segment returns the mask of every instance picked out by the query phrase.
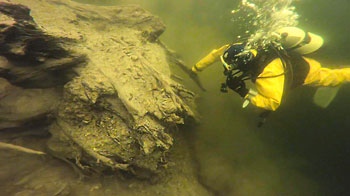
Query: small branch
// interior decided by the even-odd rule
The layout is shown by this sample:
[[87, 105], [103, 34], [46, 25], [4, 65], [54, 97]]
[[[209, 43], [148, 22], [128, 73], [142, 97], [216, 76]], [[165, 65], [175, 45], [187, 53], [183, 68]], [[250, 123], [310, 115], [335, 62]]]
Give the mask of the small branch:
[[7, 149], [16, 150], [22, 152], [33, 154], [41, 155], [45, 155], [46, 153], [39, 151], [34, 150], [19, 146], [15, 145], [2, 142], [0, 142], [0, 149]]

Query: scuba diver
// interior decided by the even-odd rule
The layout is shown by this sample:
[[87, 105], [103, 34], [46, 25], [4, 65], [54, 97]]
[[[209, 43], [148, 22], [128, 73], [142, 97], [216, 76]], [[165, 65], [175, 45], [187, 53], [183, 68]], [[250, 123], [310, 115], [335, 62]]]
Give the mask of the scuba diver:
[[[322, 67], [319, 62], [313, 59], [302, 56], [317, 51], [323, 44], [323, 39], [319, 36], [309, 32], [305, 32], [299, 28], [295, 27], [285, 27], [276, 32], [280, 40], [281, 45], [270, 44], [267, 48], [247, 49], [246, 43], [238, 43], [226, 45], [214, 50], [202, 59], [192, 67], [193, 74], [196, 74], [215, 62], [219, 60], [223, 63], [226, 80], [221, 87], [221, 92], [227, 92], [227, 87], [240, 95], [244, 100], [243, 107], [245, 107], [250, 103], [267, 111], [262, 113], [261, 117], [265, 118], [271, 111], [275, 111], [280, 105], [283, 97], [289, 90], [299, 86], [307, 85], [317, 87], [338, 86], [345, 82], [350, 82], [350, 68], [330, 69]], [[245, 81], [250, 80], [255, 84], [256, 90], [247, 89]]]

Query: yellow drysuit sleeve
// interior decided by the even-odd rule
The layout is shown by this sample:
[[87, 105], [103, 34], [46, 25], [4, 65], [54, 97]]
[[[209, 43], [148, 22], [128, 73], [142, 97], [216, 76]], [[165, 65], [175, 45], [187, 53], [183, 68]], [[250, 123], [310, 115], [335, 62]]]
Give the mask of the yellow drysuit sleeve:
[[215, 49], [212, 51], [206, 56], [197, 63], [192, 67], [192, 71], [196, 73], [203, 70], [221, 58], [218, 58], [221, 56], [230, 45], [231, 44], [227, 44], [218, 49]]
[[[252, 104], [263, 109], [275, 111], [279, 106], [281, 102], [282, 97], [284, 88], [284, 79], [285, 81], [284, 72], [283, 62], [279, 59], [275, 59], [265, 67], [264, 71], [259, 75], [255, 83], [258, 93], [257, 95], [250, 97], [252, 95], [248, 94], [246, 98], [250, 100]], [[272, 76], [278, 76], [276, 77], [270, 77]]]
[[[282, 76], [270, 78], [262, 78], [256, 80], [256, 86], [258, 93], [255, 97], [249, 94], [248, 94], [246, 98], [250, 99], [251, 103], [258, 107], [274, 111], [279, 107], [282, 98], [284, 87], [284, 80], [285, 78], [283, 74]], [[350, 82], [350, 68], [332, 69], [322, 67], [318, 61], [309, 58], [303, 57], [309, 65], [310, 69], [308, 74], [305, 80], [303, 85], [316, 86], [336, 86], [341, 84], [345, 82]], [[258, 77], [262, 77], [275, 76], [284, 73], [283, 65], [280, 59], [276, 59], [270, 63]]]
[[304, 82], [304, 85], [317, 86], [337, 86], [345, 82], [350, 82], [350, 68], [332, 69], [321, 67], [320, 63], [316, 60], [304, 57], [304, 58], [308, 63], [310, 67], [310, 70]]

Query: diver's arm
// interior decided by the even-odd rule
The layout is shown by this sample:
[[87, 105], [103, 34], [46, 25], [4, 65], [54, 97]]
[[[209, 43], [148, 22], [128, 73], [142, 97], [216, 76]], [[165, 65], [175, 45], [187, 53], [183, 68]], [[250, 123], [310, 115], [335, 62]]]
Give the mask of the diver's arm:
[[350, 68], [344, 68], [332, 69], [321, 67], [320, 63], [316, 60], [304, 57], [304, 59], [308, 62], [310, 69], [308, 74], [304, 82], [304, 85], [317, 86], [337, 86], [345, 82], [350, 82]]
[[220, 57], [224, 52], [230, 45], [231, 44], [227, 44], [218, 49], [215, 49], [212, 51], [206, 56], [197, 63], [192, 67], [192, 71], [196, 73], [201, 71], [203, 70], [212, 64], [216, 61], [220, 59]]
[[[249, 99], [252, 104], [263, 109], [275, 111], [279, 106], [281, 102], [282, 97], [284, 88], [284, 75], [280, 75], [285, 72], [284, 71], [283, 65], [280, 59], [274, 59], [270, 64], [266, 66], [264, 70], [259, 76], [255, 83], [258, 92], [254, 97], [250, 94], [247, 95], [246, 98]], [[269, 77], [271, 78], [261, 78], [263, 77]], [[278, 76], [276, 77], [271, 77], [272, 76]]]

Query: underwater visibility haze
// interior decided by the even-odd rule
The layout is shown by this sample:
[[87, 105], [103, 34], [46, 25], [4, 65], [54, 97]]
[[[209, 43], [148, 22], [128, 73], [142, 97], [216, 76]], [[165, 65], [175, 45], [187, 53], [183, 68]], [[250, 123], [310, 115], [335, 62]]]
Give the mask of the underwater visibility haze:
[[[256, 128], [257, 114], [254, 108], [241, 109], [242, 100], [234, 93], [224, 94], [220, 93], [220, 85], [224, 80], [222, 64], [217, 63], [201, 73], [200, 78], [207, 92], [202, 92], [189, 80], [185, 83], [199, 94], [198, 102], [199, 112], [202, 117], [200, 126], [196, 130], [196, 147], [202, 170], [202, 175], [209, 180], [209, 184], [219, 190], [227, 191], [225, 195], [347, 195], [350, 191], [348, 187], [348, 177], [350, 173], [350, 107], [349, 103], [350, 89], [349, 84], [343, 84], [337, 96], [327, 108], [323, 109], [315, 105], [312, 100], [316, 89], [309, 87], [302, 87], [289, 93], [286, 101], [276, 113], [272, 114], [262, 128]], [[236, 37], [244, 35], [245, 27], [250, 25], [237, 18], [246, 16], [232, 14], [232, 10], [236, 10], [243, 1], [224, 0], [220, 1], [202, 0], [180, 1], [134, 1], [139, 3], [161, 17], [167, 25], [167, 29], [160, 39], [181, 55], [189, 67], [193, 65], [212, 50], [228, 43], [234, 43], [240, 40]], [[283, 16], [274, 16], [280, 19], [285, 19], [293, 25], [297, 20], [298, 26], [309, 32], [313, 32], [323, 37], [325, 41], [323, 47], [310, 56], [321, 62], [322, 66], [333, 68], [350, 65], [350, 57], [348, 53], [350, 45], [350, 13], [346, 10], [350, 5], [349, 1], [339, 0], [330, 2], [322, 0], [314, 1], [309, 0], [291, 1], [250, 1], [267, 7], [279, 3], [284, 6], [295, 7]]]
[[[263, 127], [257, 128], [259, 111], [253, 106], [243, 109], [241, 98], [231, 91], [226, 94], [220, 92], [220, 84], [225, 81], [222, 64], [216, 63], [199, 74], [199, 78], [206, 91], [202, 91], [183, 70], [173, 64], [171, 70], [181, 83], [197, 94], [196, 105], [200, 118], [199, 125], [192, 129], [185, 128], [183, 137], [189, 144], [191, 155], [197, 160], [193, 163], [199, 179], [200, 186], [206, 187], [213, 195], [237, 196], [308, 195], [349, 195], [350, 157], [350, 83], [342, 85], [337, 95], [327, 108], [321, 108], [313, 103], [313, 97], [317, 88], [301, 87], [290, 92], [278, 110], [270, 115]], [[179, 55], [189, 69], [198, 61], [212, 50], [227, 44], [234, 43], [244, 40], [249, 42], [251, 47], [263, 46], [274, 41], [272, 32], [283, 26], [297, 26], [305, 30], [322, 36], [325, 42], [322, 48], [309, 56], [321, 62], [322, 66], [333, 68], [350, 65], [350, 11], [349, 13], [350, 1], [340, 0], [329, 1], [323, 0], [222, 0], [218, 1], [206, 0], [74, 0], [77, 2], [105, 6], [137, 4], [158, 17], [166, 24], [166, 31], [160, 36], [160, 40]], [[114, 192], [112, 179], [107, 189]], [[163, 188], [155, 187], [162, 191], [157, 194], [168, 193]], [[138, 195], [129, 193], [121, 192], [126, 195]], [[194, 180], [189, 177], [181, 180]], [[184, 167], [190, 167], [184, 161]], [[192, 187], [183, 187], [190, 191]], [[117, 185], [116, 189], [125, 185]], [[35, 162], [29, 162], [35, 167]], [[66, 170], [62, 170], [62, 177]], [[194, 195], [189, 191], [187, 195]], [[184, 156], [177, 154], [180, 158]], [[175, 145], [180, 145], [175, 141]]]

